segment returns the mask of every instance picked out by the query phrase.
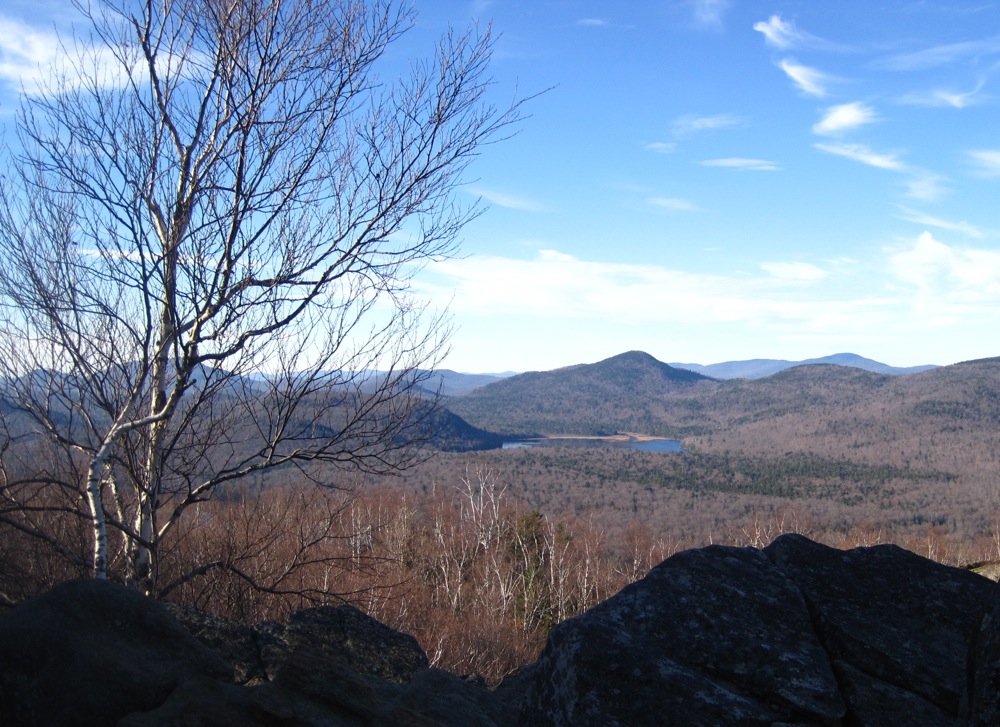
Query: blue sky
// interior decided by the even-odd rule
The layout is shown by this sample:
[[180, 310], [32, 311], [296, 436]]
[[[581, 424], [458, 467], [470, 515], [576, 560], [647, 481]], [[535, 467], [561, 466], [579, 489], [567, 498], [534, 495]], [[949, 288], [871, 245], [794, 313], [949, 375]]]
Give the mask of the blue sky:
[[[943, 364], [1000, 353], [1000, 2], [635, 0], [629, 2], [416, 0], [419, 21], [398, 51], [422, 56], [445, 27], [491, 22], [498, 37], [494, 67], [496, 103], [550, 89], [530, 102], [518, 136], [482, 152], [461, 194], [488, 200], [491, 209], [464, 231], [461, 258], [429, 265], [417, 278], [417, 292], [437, 306], [449, 306], [456, 331], [445, 367], [467, 372], [534, 371], [596, 360], [637, 348], [664, 360], [703, 363], [752, 358], [799, 359], [849, 351], [896, 365]], [[66, 2], [14, 3], [0, 10], [0, 114], [14, 105], [11, 79], [30, 66]]]

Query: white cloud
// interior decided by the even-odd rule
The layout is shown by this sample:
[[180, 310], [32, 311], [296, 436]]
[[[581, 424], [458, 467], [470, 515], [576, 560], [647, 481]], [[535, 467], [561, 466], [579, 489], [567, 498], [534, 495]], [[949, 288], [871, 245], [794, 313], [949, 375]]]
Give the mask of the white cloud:
[[689, 0], [694, 19], [697, 24], [702, 26], [715, 28], [721, 26], [725, 14], [731, 4], [731, 0]]
[[759, 266], [774, 278], [779, 280], [796, 283], [806, 283], [818, 281], [827, 277], [828, 273], [814, 264], [798, 262], [793, 263], [783, 262], [776, 263], [763, 263]]
[[[802, 322], [831, 314], [827, 303], [802, 299], [804, 283], [822, 283], [826, 273], [808, 263], [768, 263], [760, 275], [720, 275], [687, 272], [654, 265], [587, 261], [552, 250], [542, 250], [531, 261], [500, 257], [474, 257], [438, 262], [427, 267], [439, 280], [424, 291], [439, 300], [455, 299], [452, 308], [454, 314], [521, 316], [533, 318], [579, 318], [620, 322], [626, 315], [630, 321], [695, 322], [747, 321], [765, 319]], [[849, 303], [848, 308], [867, 307], [867, 303]]]
[[763, 34], [766, 43], [780, 49], [787, 49], [795, 46], [802, 38], [802, 34], [794, 27], [794, 23], [784, 21], [777, 15], [772, 15], [768, 21], [761, 21], [754, 24], [753, 29]]
[[587, 27], [603, 27], [609, 25], [607, 20], [599, 18], [582, 18], [577, 21], [575, 25]]
[[[0, 79], [12, 87], [29, 95], [56, 93], [80, 87], [84, 84], [108, 88], [124, 86], [139, 71], [142, 55], [138, 47], [129, 46], [110, 48], [102, 45], [90, 46], [68, 33], [62, 37], [50, 30], [41, 30], [9, 18], [0, 17]], [[163, 77], [182, 75], [186, 77], [199, 74], [206, 67], [205, 58], [196, 52], [172, 54], [169, 48], [160, 48], [156, 61], [158, 73]]]
[[701, 132], [738, 126], [743, 123], [743, 118], [730, 114], [720, 114], [711, 116], [704, 116], [686, 115], [678, 118], [673, 124], [673, 134], [677, 139]]
[[992, 55], [1000, 54], [1000, 36], [987, 39], [962, 42], [937, 46], [913, 52], [895, 54], [878, 60], [873, 65], [879, 69], [902, 71], [918, 71], [951, 64], [970, 58], [980, 58]]
[[890, 255], [889, 262], [891, 272], [902, 282], [919, 290], [924, 304], [935, 307], [939, 314], [955, 315], [988, 306], [991, 310], [1000, 300], [1000, 251], [949, 246], [937, 240], [928, 232], [923, 232], [911, 246]]
[[900, 103], [914, 105], [933, 107], [948, 107], [961, 109], [980, 104], [990, 98], [981, 92], [985, 84], [981, 81], [973, 90], [966, 92], [957, 92], [938, 89], [927, 92], [906, 94], [898, 99]]
[[767, 44], [779, 49], [785, 50], [797, 47], [804, 47], [823, 50], [848, 50], [843, 45], [830, 42], [797, 28], [794, 22], [784, 20], [778, 15], [773, 15], [766, 21], [759, 21], [753, 25], [753, 29], [763, 34]]
[[822, 151], [848, 158], [870, 166], [888, 170], [901, 171], [906, 169], [905, 165], [894, 155], [877, 153], [871, 150], [867, 146], [860, 144], [834, 144], [818, 143], [813, 146]]
[[834, 135], [849, 131], [877, 120], [877, 115], [872, 108], [860, 102], [853, 102], [830, 107], [825, 112], [822, 119], [813, 126], [813, 132], [820, 135]]
[[955, 222], [944, 220], [904, 206], [899, 206], [903, 219], [924, 226], [928, 226], [951, 231], [958, 232], [973, 238], [980, 238], [984, 237], [984, 233], [977, 227], [965, 221]]
[[676, 149], [677, 144], [674, 142], [653, 142], [645, 144], [644, 149], [657, 153], [666, 154], [674, 152]]
[[[476, 256], [432, 263], [420, 274], [417, 290], [436, 304], [448, 304], [458, 328], [455, 351], [482, 362], [464, 364], [464, 371], [547, 368], [600, 359], [631, 348], [645, 349], [662, 360], [721, 360], [774, 356], [799, 359], [847, 349], [900, 365], [952, 361], [995, 354], [995, 347], [983, 333], [1000, 325], [1000, 251], [945, 246], [926, 232], [872, 258], [755, 264], [747, 271], [698, 272], [657, 265], [586, 260], [549, 249], [527, 259]], [[705, 351], [705, 341], [723, 341], [704, 354], [682, 352]]]
[[798, 64], [794, 59], [782, 59], [779, 64], [780, 68], [788, 75], [803, 93], [814, 96], [822, 97], [827, 95], [825, 83], [832, 79], [828, 76], [817, 70]]
[[974, 163], [978, 174], [987, 177], [993, 177], [1000, 176], [1000, 150], [973, 150], [966, 153]]
[[943, 186], [943, 182], [947, 181], [944, 177], [928, 172], [921, 172], [906, 181], [906, 197], [925, 202], [934, 202], [939, 200], [947, 194], [948, 190]]
[[653, 197], [648, 200], [649, 204], [655, 207], [675, 211], [701, 211], [698, 207], [688, 200], [679, 198], [661, 197]]
[[470, 193], [485, 200], [491, 204], [504, 208], [524, 211], [537, 212], [543, 210], [543, 206], [532, 200], [525, 197], [497, 191], [492, 189], [476, 186], [471, 186], [466, 189]]
[[471, 10], [472, 16], [477, 16], [486, 12], [496, 3], [496, 0], [474, 0]]
[[724, 158], [700, 161], [700, 164], [704, 166], [729, 168], [741, 170], [770, 171], [773, 170], [779, 170], [780, 166], [775, 162], [766, 160], [747, 158], [736, 157], [732, 158]]
[[49, 75], [58, 55], [58, 38], [54, 33], [40, 31], [24, 24], [8, 19], [0, 18], [0, 77], [17, 89], [23, 84], [27, 93], [36, 93], [40, 88], [41, 84]]

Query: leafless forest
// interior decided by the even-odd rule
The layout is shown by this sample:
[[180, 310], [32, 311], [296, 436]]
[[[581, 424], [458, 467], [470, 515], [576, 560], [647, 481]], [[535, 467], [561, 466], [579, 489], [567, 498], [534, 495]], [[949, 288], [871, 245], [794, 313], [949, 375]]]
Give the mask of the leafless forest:
[[[278, 619], [306, 605], [349, 603], [418, 638], [435, 665], [495, 681], [535, 658], [551, 626], [600, 602], [677, 550], [716, 543], [759, 547], [792, 530], [839, 547], [894, 542], [946, 563], [964, 564], [1000, 555], [1000, 511], [995, 482], [1000, 456], [1000, 362], [991, 359], [896, 378], [837, 366], [807, 366], [755, 381], [718, 381], [633, 351], [596, 364], [512, 377], [455, 395], [427, 390], [449, 342], [447, 319], [413, 299], [413, 274], [425, 263], [457, 254], [463, 226], [483, 210], [456, 195], [480, 149], [516, 132], [525, 98], [493, 103], [490, 28], [447, 33], [401, 76], [388, 49], [418, 22], [410, 3], [309, 0], [221, 3], [100, 0], [76, 5], [82, 16], [59, 70], [23, 99], [12, 123], [20, 145], [0, 148], [7, 173], [0, 181], [0, 557], [0, 608], [11, 606], [67, 578], [91, 577], [122, 582], [148, 595], [244, 620]], [[618, 431], [682, 439], [686, 452], [661, 454], [607, 449], [488, 450], [515, 435], [613, 434]]]
[[[687, 439], [687, 453], [655, 453], [618, 449], [537, 448], [438, 454], [396, 477], [328, 471], [330, 488], [316, 488], [292, 467], [231, 489], [213, 501], [200, 504], [164, 546], [159, 597], [245, 620], [284, 618], [292, 609], [315, 604], [348, 602], [419, 639], [433, 663], [461, 674], [477, 673], [494, 682], [537, 656], [550, 626], [605, 599], [674, 552], [711, 543], [761, 547], [783, 532], [798, 532], [839, 548], [892, 542], [944, 563], [963, 565], [1000, 556], [1000, 524], [993, 485], [999, 451], [989, 427], [942, 432], [930, 424], [913, 434], [913, 453], [888, 435], [881, 453], [874, 442], [858, 447], [868, 428], [861, 413], [849, 437], [838, 435], [830, 422], [810, 424], [809, 410]], [[20, 537], [15, 529], [0, 529], [2, 596], [9, 604], [66, 577], [85, 574], [88, 533], [83, 521], [75, 532], [63, 532], [51, 544]], [[38, 518], [50, 518], [49, 530], [68, 520], [40, 506]]]

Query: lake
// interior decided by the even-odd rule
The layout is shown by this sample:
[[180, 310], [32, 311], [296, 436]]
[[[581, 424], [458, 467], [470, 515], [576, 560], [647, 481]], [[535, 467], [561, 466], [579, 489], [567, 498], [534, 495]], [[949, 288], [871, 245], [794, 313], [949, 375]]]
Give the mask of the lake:
[[501, 445], [503, 449], [513, 449], [535, 447], [565, 447], [588, 448], [614, 448], [656, 452], [684, 452], [680, 440], [658, 439], [643, 440], [631, 439], [591, 438], [570, 438], [552, 437], [505, 442]]

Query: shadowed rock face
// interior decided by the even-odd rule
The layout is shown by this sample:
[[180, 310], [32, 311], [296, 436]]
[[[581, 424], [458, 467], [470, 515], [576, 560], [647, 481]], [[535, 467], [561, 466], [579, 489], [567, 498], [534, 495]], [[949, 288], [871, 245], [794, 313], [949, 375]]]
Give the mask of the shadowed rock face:
[[348, 607], [307, 609], [294, 614], [287, 624], [246, 625], [153, 602], [121, 586], [75, 580], [0, 615], [0, 725], [170, 725], [655, 725], [997, 725], [1000, 718], [1000, 586], [975, 574], [937, 564], [890, 545], [841, 552], [796, 536], [784, 536], [765, 549], [710, 547], [677, 554], [603, 604], [554, 628], [540, 660], [493, 691], [432, 667], [415, 641]]
[[164, 606], [128, 588], [91, 580], [77, 580], [60, 584], [44, 595], [11, 609], [0, 618], [0, 725], [112, 725], [125, 714], [157, 708], [182, 682], [194, 678], [229, 680], [233, 669], [218, 655], [198, 641], [171, 617]]
[[839, 720], [845, 710], [831, 665], [814, 631], [805, 600], [792, 581], [773, 565], [760, 550], [713, 547], [678, 554], [601, 606], [554, 629], [538, 667], [523, 717], [536, 724], [594, 724], [669, 724], [694, 715], [703, 723], [769, 724], [796, 718], [822, 722]]
[[293, 613], [287, 624], [271, 622], [249, 625], [168, 603], [167, 608], [187, 630], [233, 665], [235, 682], [239, 684], [254, 685], [272, 680], [292, 652], [307, 648], [324, 655], [341, 659], [352, 670], [397, 684], [409, 682], [416, 672], [429, 666], [427, 657], [414, 637], [396, 631], [351, 606], [306, 608]]
[[524, 724], [596, 724], [770, 725], [774, 723], [895, 725], [960, 725], [967, 682], [967, 659], [985, 613], [991, 611], [998, 595], [997, 585], [975, 574], [934, 563], [891, 545], [841, 552], [790, 534], [763, 550], [712, 547], [680, 553], [659, 565], [643, 579], [592, 610], [553, 628], [520, 712]]

